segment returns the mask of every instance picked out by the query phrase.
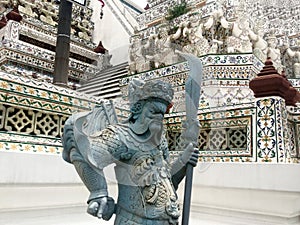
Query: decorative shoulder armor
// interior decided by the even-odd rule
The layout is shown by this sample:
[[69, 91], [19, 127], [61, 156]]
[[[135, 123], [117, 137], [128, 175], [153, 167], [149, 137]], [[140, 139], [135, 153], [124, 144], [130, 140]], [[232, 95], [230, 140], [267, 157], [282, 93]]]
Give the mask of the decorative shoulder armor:
[[125, 145], [120, 139], [118, 132], [118, 129], [114, 126], [108, 126], [107, 128], [90, 137], [90, 155], [89, 160], [95, 165], [99, 168], [101, 169], [110, 164], [120, 160], [123, 158], [123, 153], [127, 151], [127, 147]]

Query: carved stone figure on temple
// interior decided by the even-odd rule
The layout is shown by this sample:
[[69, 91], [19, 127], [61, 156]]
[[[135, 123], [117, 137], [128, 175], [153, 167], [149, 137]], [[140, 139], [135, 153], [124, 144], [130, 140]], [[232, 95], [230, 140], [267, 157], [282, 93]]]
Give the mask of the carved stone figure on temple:
[[[88, 213], [99, 218], [109, 220], [114, 213], [116, 214], [115, 225], [139, 225], [144, 224], [167, 225], [177, 225], [180, 214], [176, 190], [184, 176], [187, 164], [197, 165], [199, 151], [190, 143], [185, 144], [182, 153], [172, 164], [170, 161], [167, 141], [164, 135], [163, 122], [164, 115], [170, 107], [174, 92], [170, 84], [158, 80], [148, 81], [133, 79], [129, 86], [130, 116], [124, 123], [117, 123], [114, 111], [109, 107], [102, 105], [87, 113], [75, 114], [67, 120], [64, 129], [63, 143], [64, 147], [63, 158], [74, 165], [79, 175], [90, 192], [88, 200]], [[116, 178], [118, 182], [119, 194], [116, 206], [108, 193], [106, 179], [103, 169], [112, 163], [116, 163], [115, 170]]]
[[251, 30], [249, 30], [249, 37], [252, 42], [253, 48], [253, 54], [259, 59], [263, 62], [267, 59], [267, 49], [268, 45], [267, 41], [262, 37], [264, 37], [264, 33], [262, 25], [259, 23], [262, 23], [258, 21], [253, 31]]
[[275, 67], [280, 74], [282, 71], [281, 54], [281, 52], [279, 48], [277, 48], [277, 39], [275, 35], [271, 31], [269, 35], [266, 39], [266, 40], [268, 44], [267, 51], [267, 57], [270, 57], [272, 59], [274, 67]]
[[3, 0], [1, 1], [0, 2], [0, 14], [4, 13], [8, 8], [12, 8], [14, 6], [14, 2], [11, 0]]
[[77, 28], [78, 27], [80, 31], [78, 33], [78, 37], [83, 39], [89, 41], [91, 37], [91, 35], [90, 31], [92, 30], [90, 26], [90, 21], [86, 20], [88, 19], [82, 18], [80, 22], [77, 24]]
[[296, 52], [295, 56], [295, 60], [296, 60], [293, 66], [294, 72], [294, 74], [296, 78], [300, 78], [300, 52], [298, 52], [300, 51]]
[[201, 23], [201, 18], [199, 13], [192, 13], [189, 18], [189, 22], [185, 29], [183, 31], [183, 36], [187, 36], [190, 43], [183, 47], [183, 52], [185, 52], [193, 54], [197, 56], [201, 56], [207, 54], [209, 51], [210, 47], [207, 39], [203, 37], [202, 33], [203, 31], [203, 23]]
[[160, 35], [156, 36], [155, 43], [155, 48], [154, 55], [146, 55], [147, 59], [154, 61], [155, 67], [156, 68], [157, 68], [162, 65], [170, 65], [175, 63], [178, 62], [178, 56], [175, 52], [175, 48], [173, 45], [174, 41], [178, 38], [179, 38], [179, 31], [174, 34], [169, 35], [167, 26], [164, 23], [159, 29], [159, 34]]
[[35, 18], [39, 17], [38, 16], [37, 13], [33, 12], [35, 11], [33, 10], [37, 8], [35, 3], [33, 2], [35, 1], [31, 1], [19, 0], [20, 4], [18, 7], [18, 10], [23, 13]]
[[226, 40], [231, 32], [231, 25], [226, 19], [224, 14], [224, 10], [222, 8], [218, 8], [220, 9], [215, 10], [204, 24], [203, 27], [204, 27], [203, 36], [208, 40], [210, 44], [210, 48], [214, 48], [216, 47], [216, 43], [212, 43], [212, 40], [215, 40], [220, 41], [221, 45], [219, 45], [218, 53], [223, 53], [228, 50], [226, 49], [225, 48]]
[[219, 52], [219, 45], [220, 47], [223, 43], [224, 42], [220, 41], [213, 39], [212, 42], [211, 46], [209, 50], [210, 55], [211, 54], [215, 54]]
[[132, 74], [141, 72], [150, 69], [150, 64], [148, 60], [146, 60], [145, 52], [145, 48], [139, 35], [134, 35], [136, 36], [132, 36], [131, 39], [129, 49], [129, 72]]
[[150, 61], [154, 59], [153, 57], [155, 53], [156, 49], [156, 41], [158, 37], [157, 36], [159, 35], [155, 34], [151, 34], [147, 39], [145, 44], [143, 45], [144, 49], [144, 53], [147, 60], [148, 59], [150, 60], [149, 64], [151, 69], [155, 67], [155, 65], [152, 65], [154, 61]]
[[237, 13], [237, 19], [232, 25], [232, 32], [230, 37], [228, 37], [227, 42], [227, 48], [229, 53], [234, 52], [244, 53], [248, 53], [252, 52], [252, 44], [249, 35], [250, 30], [250, 25], [248, 19], [246, 15], [246, 11], [243, 6], [244, 5], [241, 5]]
[[286, 43], [286, 54], [289, 58], [288, 57], [289, 66], [293, 67], [292, 68], [292, 72], [294, 77], [299, 78], [300, 78], [300, 52], [291, 49], [288, 43]]
[[219, 22], [223, 28], [228, 29], [229, 27], [229, 23], [226, 19], [224, 15], [224, 12], [222, 8], [218, 8], [220, 9], [215, 10], [209, 18], [204, 25], [205, 29], [208, 30], [212, 28]]
[[56, 10], [56, 9], [51, 1], [50, 3], [46, 0], [39, 0], [41, 1], [37, 1], [38, 7], [39, 5], [40, 16], [40, 20], [53, 26], [55, 26], [57, 25], [58, 17]]

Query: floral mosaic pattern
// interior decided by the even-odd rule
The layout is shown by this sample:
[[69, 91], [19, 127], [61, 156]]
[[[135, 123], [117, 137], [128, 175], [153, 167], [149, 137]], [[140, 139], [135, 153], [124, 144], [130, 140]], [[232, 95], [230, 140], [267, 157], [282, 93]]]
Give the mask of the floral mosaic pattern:
[[296, 129], [297, 129], [292, 121], [288, 121], [285, 133], [286, 134], [285, 137], [288, 144], [289, 150], [287, 157], [288, 158], [297, 158], [299, 154], [298, 155], [299, 150], [297, 148], [297, 144], [295, 143], [299, 143], [296, 137], [300, 135], [297, 135], [297, 133]]
[[53, 154], [61, 154], [62, 150], [62, 144], [60, 138], [55, 138], [35, 137], [31, 135], [21, 135], [13, 133], [4, 132], [0, 132], [0, 151], [22, 152], [27, 153]]
[[[254, 97], [253, 93], [249, 87], [249, 80], [255, 77], [258, 72], [262, 67], [262, 63], [252, 54], [233, 54], [229, 55], [207, 55], [200, 58], [204, 66], [203, 71], [202, 93], [201, 94], [200, 108], [207, 108], [222, 107], [230, 105], [240, 105], [254, 102]], [[189, 66], [187, 62], [184, 62], [154, 70], [134, 75], [121, 79], [120, 84], [121, 91], [125, 99], [128, 94], [127, 86], [132, 78], [136, 78], [144, 80], [159, 79], [172, 84], [176, 94], [175, 95], [174, 106], [171, 112], [184, 111], [184, 101], [185, 97], [184, 89], [185, 81], [188, 76]]]
[[[21, 29], [19, 29], [20, 34], [48, 43], [54, 46], [55, 46], [56, 42], [56, 30], [57, 29], [52, 26], [44, 24], [32, 19], [31, 17], [24, 15], [25, 19], [24, 17], [21, 24]], [[85, 43], [86, 47], [91, 48], [89, 49], [83, 47], [81, 43], [71, 42], [70, 45], [70, 50], [79, 54], [87, 56], [87, 57], [97, 59], [97, 54], [91, 50], [97, 46], [95, 44], [91, 42]], [[36, 23], [38, 23], [38, 27], [37, 25]], [[73, 36], [71, 36], [72, 40]]]
[[[71, 114], [71, 112], [81, 110], [86, 110], [91, 108], [101, 99], [99, 98], [85, 95], [85, 94], [63, 88], [58, 87], [48, 83], [38, 82], [31, 79], [15, 76], [0, 72], [0, 95], [1, 101], [16, 105], [24, 106], [26, 107], [31, 106], [34, 108], [54, 111], [67, 114]], [[67, 106], [71, 109], [66, 109]]]
[[283, 99], [279, 97], [274, 97], [272, 98], [266, 98], [258, 99], [256, 103], [257, 109], [257, 156], [259, 162], [286, 162], [286, 160], [290, 158], [291, 149], [290, 142], [290, 137], [288, 135], [287, 113], [285, 108], [285, 104]]
[[[212, 74], [218, 74], [217, 78], [224, 78], [224, 75], [226, 78], [235, 79], [239, 78], [242, 79], [248, 79], [258, 73], [263, 66], [263, 64], [252, 54], [233, 54], [231, 55], [207, 55], [200, 58], [204, 67], [204, 78], [207, 78], [213, 75]], [[189, 68], [187, 61], [169, 66], [159, 69], [148, 71], [124, 78], [120, 80], [120, 85], [123, 86], [128, 85], [131, 79], [138, 78], [143, 80], [156, 79], [171, 75], [174, 75], [179, 73], [188, 72]], [[232, 68], [226, 67], [217, 68], [208, 66], [236, 66]], [[215, 70], [220, 71], [216, 73]], [[215, 75], [212, 76], [217, 77]]]

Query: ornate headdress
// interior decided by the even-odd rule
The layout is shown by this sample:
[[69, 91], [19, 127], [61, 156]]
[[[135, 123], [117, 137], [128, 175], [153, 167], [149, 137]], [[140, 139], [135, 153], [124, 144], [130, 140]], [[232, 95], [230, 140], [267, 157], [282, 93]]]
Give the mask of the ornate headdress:
[[128, 91], [128, 96], [131, 109], [138, 101], [154, 98], [156, 98], [162, 100], [169, 104], [171, 103], [173, 98], [174, 92], [171, 85], [168, 83], [164, 82], [160, 80], [156, 80], [144, 81], [137, 79], [134, 78], [129, 84]]

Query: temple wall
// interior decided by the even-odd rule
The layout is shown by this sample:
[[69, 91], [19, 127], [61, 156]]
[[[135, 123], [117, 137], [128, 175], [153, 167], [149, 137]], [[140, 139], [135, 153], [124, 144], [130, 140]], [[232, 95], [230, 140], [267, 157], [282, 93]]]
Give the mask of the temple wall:
[[0, 169], [1, 173], [0, 184], [0, 194], [1, 198], [0, 203], [0, 211], [20, 210], [55, 207], [70, 205], [81, 205], [88, 194], [83, 186], [72, 165], [64, 162], [60, 155], [30, 154], [7, 152], [0, 152]]
[[231, 222], [227, 224], [299, 224], [300, 197], [299, 180], [295, 178], [299, 169], [299, 165], [293, 164], [274, 164], [270, 165], [262, 164], [251, 164], [201, 163], [195, 170], [192, 203], [194, 216], [198, 215], [202, 219], [207, 218], [221, 222]]
[[[200, 223], [205, 225], [218, 224], [254, 224], [258, 225], [263, 224], [277, 225], [288, 224], [300, 224], [299, 218], [300, 204], [300, 180], [296, 179], [299, 168], [299, 164], [276, 164], [214, 163], [200, 163], [194, 170], [194, 182], [192, 194], [192, 203], [190, 225], [196, 225]], [[85, 214], [86, 200], [88, 196], [88, 192], [81, 182], [72, 165], [63, 161], [60, 155], [50, 155], [9, 152], [0, 152], [0, 194], [0, 217], [12, 211], [16, 217], [22, 211], [34, 212], [38, 214], [44, 209], [53, 210], [69, 207], [80, 207], [80, 213]], [[112, 167], [106, 170], [111, 195], [116, 197], [116, 189]], [[184, 184], [181, 184], [178, 194], [182, 202]], [[85, 220], [93, 222], [100, 221], [88, 216]], [[113, 224], [107, 222], [103, 224]]]

